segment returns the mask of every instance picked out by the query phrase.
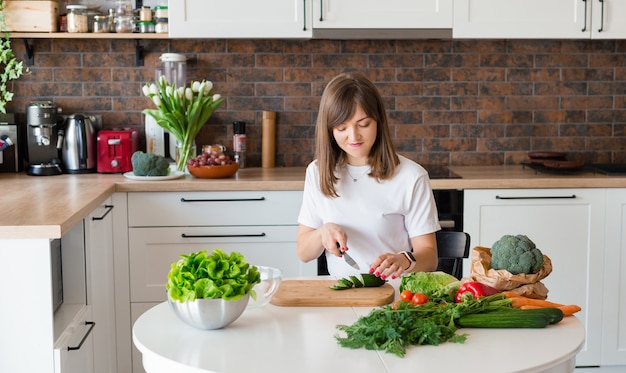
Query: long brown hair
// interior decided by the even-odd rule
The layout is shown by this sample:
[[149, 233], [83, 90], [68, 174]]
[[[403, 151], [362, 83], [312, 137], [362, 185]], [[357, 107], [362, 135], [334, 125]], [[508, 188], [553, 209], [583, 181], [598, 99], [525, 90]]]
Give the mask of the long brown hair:
[[333, 129], [353, 116], [358, 106], [362, 108], [366, 115], [377, 122], [377, 136], [369, 155], [369, 164], [371, 168], [369, 176], [381, 180], [390, 178], [394, 175], [396, 167], [399, 163], [399, 159], [392, 142], [386, 112], [382, 98], [373, 83], [360, 73], [342, 73], [331, 80], [325, 88], [321, 99], [316, 126], [316, 157], [320, 173], [320, 187], [323, 194], [329, 197], [339, 197], [334, 187], [338, 179], [334, 172], [338, 165], [346, 165], [346, 155], [336, 142], [333, 135]]

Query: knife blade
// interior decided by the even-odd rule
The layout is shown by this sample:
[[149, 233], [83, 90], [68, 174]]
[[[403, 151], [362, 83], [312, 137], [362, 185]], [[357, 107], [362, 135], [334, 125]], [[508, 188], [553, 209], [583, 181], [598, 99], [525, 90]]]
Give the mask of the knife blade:
[[360, 267], [350, 255], [346, 252], [342, 252], [342, 256], [344, 257], [345, 262], [354, 268], [358, 270], [360, 270]]
[[350, 255], [345, 251], [341, 251], [341, 248], [339, 242], [336, 243], [338, 250], [339, 248], [341, 252], [344, 259], [347, 264], [358, 270], [360, 270], [360, 267]]

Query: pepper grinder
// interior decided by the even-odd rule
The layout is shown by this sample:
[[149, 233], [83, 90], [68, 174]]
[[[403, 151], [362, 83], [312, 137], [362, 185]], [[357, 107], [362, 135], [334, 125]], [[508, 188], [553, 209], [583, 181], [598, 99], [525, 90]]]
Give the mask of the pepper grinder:
[[233, 124], [233, 142], [234, 158], [235, 162], [239, 163], [239, 168], [245, 168], [245, 151], [246, 145], [245, 122], [239, 121], [234, 121]]

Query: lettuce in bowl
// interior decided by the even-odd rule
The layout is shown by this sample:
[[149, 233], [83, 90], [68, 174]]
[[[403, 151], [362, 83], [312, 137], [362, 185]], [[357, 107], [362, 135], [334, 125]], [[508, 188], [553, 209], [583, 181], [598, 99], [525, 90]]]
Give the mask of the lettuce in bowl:
[[205, 250], [188, 254], [181, 254], [179, 260], [171, 265], [166, 286], [168, 296], [171, 300], [181, 302], [192, 301], [196, 299], [214, 299], [237, 300], [248, 294], [255, 300], [256, 295], [253, 289], [254, 285], [260, 282], [260, 274], [257, 267], [247, 263], [243, 255], [237, 252], [226, 253], [220, 249], [216, 249], [210, 254]]

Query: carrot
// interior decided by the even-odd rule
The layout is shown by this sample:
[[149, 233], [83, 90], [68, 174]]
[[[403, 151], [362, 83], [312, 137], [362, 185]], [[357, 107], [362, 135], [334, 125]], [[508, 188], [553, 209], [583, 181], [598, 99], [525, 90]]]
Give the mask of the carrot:
[[507, 298], [523, 297], [522, 295], [515, 293], [511, 291], [502, 291], [501, 293]]
[[581, 311], [581, 307], [577, 305], [564, 305], [560, 307], [557, 307], [563, 312], [564, 316], [570, 316], [577, 312]]
[[520, 308], [522, 306], [529, 305], [533, 306], [548, 307], [557, 308], [564, 305], [544, 300], [536, 299], [518, 296], [516, 297], [510, 298], [512, 302], [512, 307], [516, 308]]

